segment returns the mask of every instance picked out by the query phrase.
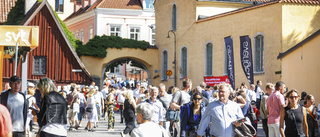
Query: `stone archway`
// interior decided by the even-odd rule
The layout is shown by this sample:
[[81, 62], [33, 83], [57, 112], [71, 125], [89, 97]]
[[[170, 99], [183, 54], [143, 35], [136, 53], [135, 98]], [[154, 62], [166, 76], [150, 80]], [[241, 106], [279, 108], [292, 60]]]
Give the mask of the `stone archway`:
[[126, 48], [118, 49], [114, 48], [110, 48], [108, 49], [107, 50], [108, 54], [105, 58], [101, 58], [89, 56], [81, 56], [80, 58], [82, 62], [91, 75], [95, 80], [95, 81], [101, 83], [98, 85], [103, 85], [103, 80], [101, 80], [105, 77], [102, 77], [107, 65], [110, 65], [110, 63], [124, 59], [128, 58], [137, 62], [141, 63], [142, 66], [144, 66], [145, 70], [148, 70], [148, 82], [153, 85], [159, 84], [161, 80], [160, 79], [159, 74], [160, 76], [160, 72], [159, 70], [161, 69], [159, 63], [158, 49], [156, 48], [149, 48], [146, 50], [130, 48]]
[[144, 65], [145, 61], [144, 63], [133, 58], [124, 57], [122, 58], [115, 59], [109, 62], [105, 65], [104, 66], [103, 70], [102, 68], [101, 81], [99, 82], [103, 83], [104, 79], [103, 79], [105, 75], [105, 70], [106, 72], [107, 67], [113, 63], [125, 60], [132, 60], [136, 62], [137, 63], [142, 66], [142, 70], [143, 68], [147, 73], [148, 78], [146, 80], [149, 82], [147, 83], [151, 83], [151, 75], [149, 70], [145, 64]]

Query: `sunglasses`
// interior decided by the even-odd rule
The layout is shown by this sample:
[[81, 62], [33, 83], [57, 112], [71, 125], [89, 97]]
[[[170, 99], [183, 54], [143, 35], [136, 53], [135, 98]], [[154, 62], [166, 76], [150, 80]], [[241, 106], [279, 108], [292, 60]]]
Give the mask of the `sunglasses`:
[[288, 98], [293, 99], [298, 99], [298, 96], [291, 96]]
[[194, 100], [201, 100], [203, 98], [194, 98]]

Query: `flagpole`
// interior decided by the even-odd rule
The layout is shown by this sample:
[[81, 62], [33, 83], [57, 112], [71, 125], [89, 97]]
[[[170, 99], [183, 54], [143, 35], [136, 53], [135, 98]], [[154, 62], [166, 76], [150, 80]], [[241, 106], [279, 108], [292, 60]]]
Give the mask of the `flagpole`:
[[18, 42], [16, 42], [16, 46], [15, 57], [15, 70], [14, 75], [17, 75], [17, 71], [18, 59]]

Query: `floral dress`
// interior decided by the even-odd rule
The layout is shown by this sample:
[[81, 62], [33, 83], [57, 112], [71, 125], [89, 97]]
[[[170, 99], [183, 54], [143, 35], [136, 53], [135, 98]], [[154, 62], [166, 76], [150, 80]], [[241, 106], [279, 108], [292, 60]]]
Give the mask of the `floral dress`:
[[110, 101], [108, 100], [114, 100], [114, 96], [112, 95], [108, 95], [106, 99], [106, 103], [107, 101], [106, 105], [108, 114], [108, 129], [114, 129], [115, 118], [114, 113], [114, 107], [113, 103], [111, 104], [107, 103]]

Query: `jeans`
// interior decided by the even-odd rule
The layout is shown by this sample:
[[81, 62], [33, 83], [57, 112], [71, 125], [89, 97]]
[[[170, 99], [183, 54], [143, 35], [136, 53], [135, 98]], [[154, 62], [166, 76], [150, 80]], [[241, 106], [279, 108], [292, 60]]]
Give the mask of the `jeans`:
[[266, 137], [269, 137], [268, 127], [267, 120], [269, 119], [265, 118], [267, 119], [262, 119], [262, 123], [263, 129], [266, 135]]
[[276, 123], [272, 124], [268, 124], [269, 136], [272, 137], [281, 137], [279, 128], [280, 124], [281, 123]]

